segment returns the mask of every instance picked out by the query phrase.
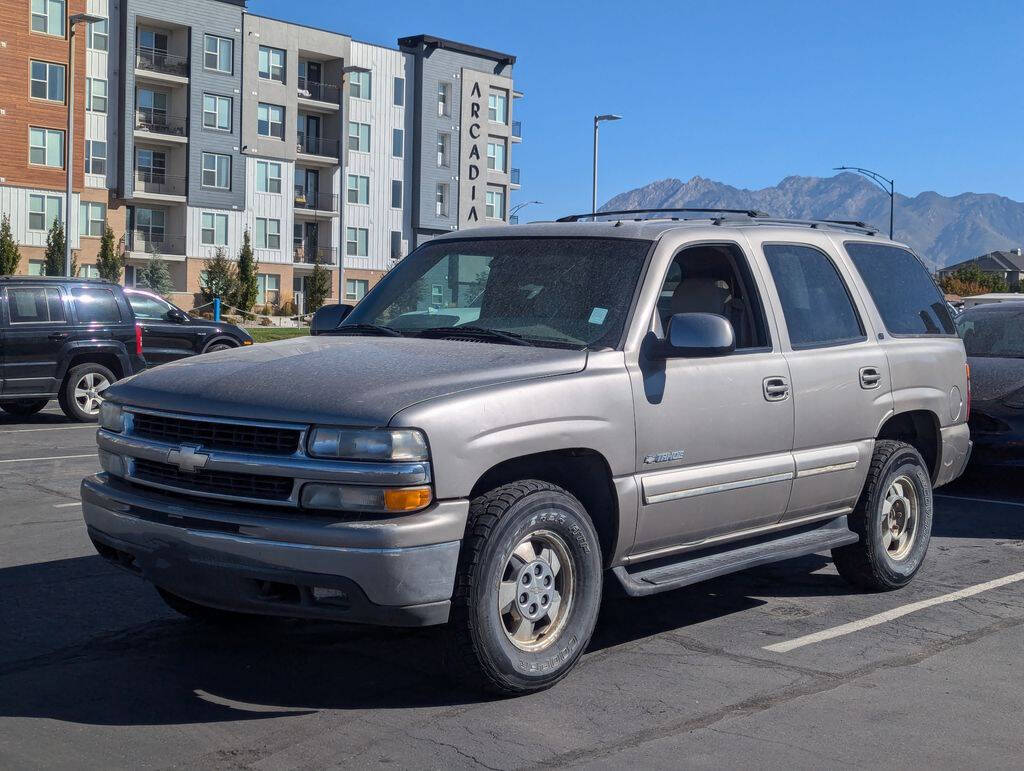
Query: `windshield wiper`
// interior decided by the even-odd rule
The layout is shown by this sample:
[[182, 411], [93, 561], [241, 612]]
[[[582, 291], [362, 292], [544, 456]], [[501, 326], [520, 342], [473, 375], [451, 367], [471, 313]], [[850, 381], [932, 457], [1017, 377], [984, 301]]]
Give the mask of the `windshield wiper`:
[[382, 336], [399, 337], [403, 335], [398, 331], [389, 327], [370, 323], [358, 323], [340, 326], [323, 334], [330, 334], [334, 335], [351, 333], [360, 334], [373, 334]]
[[468, 336], [492, 339], [511, 344], [523, 346], [534, 346], [535, 344], [521, 335], [515, 333], [490, 329], [478, 326], [468, 325], [466, 326], [453, 326], [429, 328], [417, 330], [417, 335], [425, 337], [436, 337], [441, 338], [445, 337]]

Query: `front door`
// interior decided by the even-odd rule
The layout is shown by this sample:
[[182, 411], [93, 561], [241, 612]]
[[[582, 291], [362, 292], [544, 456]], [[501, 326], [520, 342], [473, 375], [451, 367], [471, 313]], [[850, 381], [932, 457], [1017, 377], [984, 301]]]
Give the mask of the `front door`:
[[59, 369], [64, 350], [68, 343], [72, 327], [68, 322], [67, 306], [62, 288], [53, 286], [37, 286], [20, 284], [6, 288], [7, 317], [3, 335], [5, 396], [20, 395], [51, 395], [57, 392], [61, 374]]
[[190, 356], [197, 352], [197, 343], [201, 344], [201, 334], [205, 329], [184, 323], [173, 321], [170, 316], [173, 306], [161, 299], [149, 295], [133, 293], [127, 296], [137, 319], [142, 327], [144, 355], [148, 364], [155, 365]]
[[649, 556], [700, 543], [718, 536], [775, 524], [785, 513], [792, 486], [793, 466], [792, 448], [794, 411], [788, 364], [770, 330], [766, 306], [757, 290], [751, 266], [742, 248], [736, 243], [712, 243], [683, 248], [674, 257], [664, 277], [650, 343], [663, 334], [673, 313], [717, 313], [732, 322], [738, 347], [733, 354], [717, 357], [658, 360], [642, 350], [637, 367], [630, 367], [634, 394], [638, 474], [641, 496], [634, 554]]

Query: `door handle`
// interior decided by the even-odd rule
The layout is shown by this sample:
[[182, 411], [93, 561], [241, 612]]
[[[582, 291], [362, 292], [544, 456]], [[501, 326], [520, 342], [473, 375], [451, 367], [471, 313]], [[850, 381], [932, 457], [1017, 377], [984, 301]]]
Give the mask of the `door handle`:
[[782, 401], [788, 398], [790, 392], [790, 388], [786, 378], [777, 376], [764, 378], [763, 385], [763, 390], [764, 398], [768, 401]]
[[55, 332], [48, 335], [48, 339], [54, 341], [62, 340], [68, 338], [68, 333], [60, 332]]
[[878, 388], [881, 383], [882, 377], [878, 369], [872, 366], [868, 366], [860, 369], [859, 374], [861, 387], [868, 390]]

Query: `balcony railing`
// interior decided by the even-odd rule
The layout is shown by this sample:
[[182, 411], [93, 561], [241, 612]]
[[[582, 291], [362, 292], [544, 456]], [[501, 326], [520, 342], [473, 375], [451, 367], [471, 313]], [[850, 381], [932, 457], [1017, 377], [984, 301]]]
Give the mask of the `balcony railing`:
[[340, 103], [340, 88], [336, 85], [314, 81], [300, 77], [298, 81], [298, 94], [299, 98], [309, 99], [334, 104]]
[[155, 253], [163, 255], [184, 255], [186, 238], [184, 235], [170, 235], [160, 231], [148, 231], [137, 230], [126, 233], [127, 249], [130, 251], [150, 254]]
[[522, 126], [521, 121], [513, 121], [511, 125], [511, 133], [513, 137], [521, 139], [522, 137]]
[[338, 251], [336, 247], [309, 246], [308, 245], [296, 244], [293, 248], [293, 260], [295, 263], [308, 264], [321, 264], [331, 266], [337, 265], [337, 259]]
[[162, 135], [183, 137], [187, 136], [187, 121], [185, 117], [169, 115], [164, 111], [151, 108], [138, 107], [136, 113], [136, 130]]
[[333, 194], [321, 194], [315, 191], [309, 191], [299, 186], [295, 187], [294, 204], [295, 208], [301, 210], [327, 211], [337, 213], [339, 212], [340, 196]]
[[304, 154], [335, 158], [339, 158], [339, 141], [310, 136], [300, 133], [297, 135], [297, 152]]
[[189, 77], [189, 61], [188, 57], [169, 54], [166, 50], [140, 46], [136, 47], [136, 69], [183, 77]]
[[134, 186], [135, 192], [139, 192], [166, 195], [176, 195], [183, 196], [187, 193], [185, 177], [168, 175], [162, 171], [143, 169], [137, 169], [135, 173], [135, 182]]
[[520, 185], [520, 169], [514, 167], [510, 169], [510, 183], [514, 185]]

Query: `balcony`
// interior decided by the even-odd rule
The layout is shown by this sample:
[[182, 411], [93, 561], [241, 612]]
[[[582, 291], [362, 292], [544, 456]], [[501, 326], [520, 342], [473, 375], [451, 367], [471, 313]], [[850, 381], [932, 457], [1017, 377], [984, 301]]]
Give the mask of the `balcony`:
[[298, 97], [301, 102], [303, 100], [328, 104], [337, 109], [340, 108], [340, 101], [341, 89], [336, 85], [314, 81], [300, 77], [298, 81]]
[[511, 124], [511, 135], [514, 141], [522, 141], [522, 126], [521, 121], [513, 121]]
[[297, 244], [293, 248], [293, 262], [297, 264], [308, 265], [322, 264], [328, 266], [337, 266], [338, 250], [336, 247], [326, 247]]
[[306, 135], [300, 132], [297, 137], [297, 151], [299, 155], [308, 156], [308, 161], [315, 162], [317, 158], [321, 164], [325, 162], [329, 165], [337, 165], [339, 154], [340, 144], [338, 140], [328, 139]]
[[136, 47], [136, 60], [135, 64], [136, 70], [144, 72], [167, 76], [174, 78], [187, 79], [190, 73], [189, 58], [168, 53], [166, 50], [140, 46]]
[[321, 194], [315, 191], [309, 191], [300, 186], [295, 186], [294, 204], [297, 214], [304, 213], [329, 212], [333, 214], [340, 214], [340, 196], [333, 194]]
[[186, 117], [170, 115], [165, 111], [139, 107], [136, 111], [135, 131], [147, 134], [156, 139], [160, 139], [175, 143], [182, 143], [187, 141], [188, 130]]
[[510, 169], [510, 184], [517, 187], [520, 186], [520, 169], [514, 167]]
[[185, 257], [185, 251], [186, 237], [182, 235], [169, 235], [163, 232], [155, 230], [147, 231], [136, 230], [126, 233], [126, 247], [129, 252], [137, 253], [137, 257], [155, 254]]
[[134, 197], [151, 197], [155, 199], [180, 199], [184, 201], [187, 194], [187, 181], [185, 177], [168, 175], [161, 170], [137, 169], [134, 176]]

